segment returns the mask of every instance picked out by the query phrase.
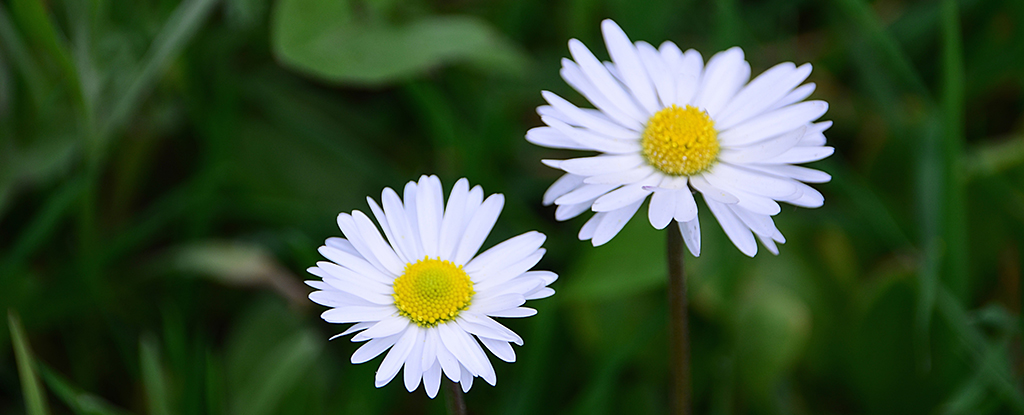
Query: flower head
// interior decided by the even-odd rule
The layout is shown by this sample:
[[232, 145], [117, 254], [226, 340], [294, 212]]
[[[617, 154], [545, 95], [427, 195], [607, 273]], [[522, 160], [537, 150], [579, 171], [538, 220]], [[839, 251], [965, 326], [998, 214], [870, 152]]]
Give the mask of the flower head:
[[832, 178], [827, 173], [794, 165], [819, 160], [833, 154], [833, 148], [825, 145], [824, 132], [832, 122], [814, 122], [829, 108], [824, 101], [803, 101], [814, 91], [814, 83], [801, 85], [811, 72], [810, 63], [799, 66], [787, 62], [772, 67], [748, 83], [750, 68], [738, 46], [713, 55], [706, 64], [696, 50], [681, 51], [673, 42], [664, 42], [658, 49], [645, 42], [632, 43], [615, 22], [606, 19], [601, 27], [612, 62], [601, 62], [577, 39], [568, 41], [572, 59], [562, 59], [561, 77], [597, 109], [580, 108], [548, 91], [541, 92], [548, 104], [537, 109], [546, 126], [530, 129], [525, 138], [532, 143], [546, 147], [600, 152], [597, 156], [560, 160], [544, 160], [544, 164], [567, 172], [546, 191], [544, 204], [557, 204], [556, 219], [566, 220], [589, 210], [596, 212], [581, 229], [579, 238], [600, 246], [614, 237], [650, 195], [648, 214], [651, 225], [660, 230], [676, 219], [688, 248], [696, 256], [700, 251], [698, 209], [693, 194], [699, 192], [731, 241], [748, 257], [757, 254], [755, 238], [777, 255], [776, 243], [786, 242], [771, 218], [780, 212], [779, 201], [810, 208], [822, 206], [823, 196], [805, 183], [824, 183]]
[[546, 298], [555, 292], [547, 286], [558, 277], [550, 271], [529, 271], [543, 257], [545, 236], [535, 231], [521, 234], [476, 255], [496, 221], [505, 200], [499, 193], [486, 198], [480, 185], [470, 189], [467, 179], [457, 181], [445, 206], [441, 184], [436, 176], [422, 176], [418, 182], [409, 182], [404, 189], [404, 201], [390, 188], [383, 189], [381, 206], [368, 196], [367, 201], [384, 237], [370, 218], [358, 210], [338, 215], [338, 224], [346, 238], [329, 238], [319, 251], [326, 259], [307, 271], [323, 280], [306, 281], [315, 291], [309, 295], [312, 301], [332, 308], [320, 316], [329, 323], [356, 323], [334, 338], [356, 333], [352, 341], [365, 343], [350, 357], [354, 365], [368, 361], [390, 349], [376, 373], [375, 384], [378, 388], [389, 383], [404, 365], [404, 384], [411, 393], [422, 382], [427, 393], [432, 399], [438, 392], [442, 372], [468, 392], [477, 375], [494, 386], [496, 375], [481, 345], [506, 363], [516, 361], [511, 342], [521, 346], [524, 340], [491, 317], [529, 317], [537, 311], [521, 306], [528, 300]]

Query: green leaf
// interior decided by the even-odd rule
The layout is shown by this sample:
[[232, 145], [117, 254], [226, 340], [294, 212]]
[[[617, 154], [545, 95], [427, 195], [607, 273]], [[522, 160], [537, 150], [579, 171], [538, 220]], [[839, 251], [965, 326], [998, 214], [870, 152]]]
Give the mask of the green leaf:
[[160, 30], [143, 60], [137, 73], [133, 78], [127, 89], [118, 99], [99, 136], [104, 137], [121, 128], [139, 108], [139, 103], [168, 65], [170, 60], [178, 55], [197, 32], [201, 24], [213, 10], [217, 0], [185, 0], [179, 4]]
[[13, 310], [8, 310], [8, 322], [24, 397], [26, 405], [26, 411], [28, 415], [48, 415], [49, 411], [44, 391], [37, 373], [34, 360], [20, 320]]
[[581, 242], [588, 245], [580, 257], [575, 270], [563, 275], [565, 283], [562, 295], [570, 301], [595, 302], [607, 299], [633, 295], [662, 286], [666, 283], [667, 268], [665, 257], [665, 232], [679, 230], [670, 228], [659, 232], [650, 227], [646, 219], [646, 215], [634, 215], [639, 217], [634, 217], [608, 244], [591, 249], [589, 241]]
[[402, 25], [393, 25], [381, 22], [365, 22], [353, 17], [348, 2], [319, 0], [282, 0], [277, 3], [274, 15], [272, 42], [275, 54], [285, 65], [312, 76], [335, 82], [370, 86], [387, 84], [416, 76], [447, 63], [464, 62], [507, 75], [521, 74], [526, 67], [526, 57], [516, 46], [484, 21], [470, 16], [443, 16], [427, 17]]
[[143, 336], [140, 340], [140, 366], [142, 370], [142, 377], [146, 396], [148, 411], [149, 415], [169, 415], [173, 413], [169, 408], [169, 403], [167, 389], [167, 380], [162, 365], [156, 340], [149, 336]]
[[739, 302], [736, 319], [736, 339], [740, 339], [737, 344], [736, 357], [740, 377], [758, 398], [765, 398], [770, 396], [780, 378], [793, 367], [809, 337], [811, 326], [811, 315], [808, 306], [792, 292], [767, 281], [756, 281], [746, 288], [745, 299]]
[[121, 415], [128, 413], [116, 408], [104, 399], [92, 394], [83, 391], [73, 385], [56, 372], [44, 364], [40, 364], [39, 368], [43, 380], [53, 393], [76, 414], [81, 415]]

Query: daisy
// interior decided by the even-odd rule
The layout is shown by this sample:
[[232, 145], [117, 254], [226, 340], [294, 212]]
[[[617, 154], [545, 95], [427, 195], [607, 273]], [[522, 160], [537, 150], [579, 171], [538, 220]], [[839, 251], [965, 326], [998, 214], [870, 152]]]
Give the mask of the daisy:
[[498, 193], [485, 198], [481, 186], [470, 188], [465, 177], [456, 183], [445, 206], [441, 183], [436, 176], [422, 176], [418, 182], [409, 182], [404, 188], [404, 202], [392, 188], [383, 189], [381, 206], [367, 196], [367, 201], [384, 237], [370, 218], [360, 211], [339, 214], [337, 221], [346, 238], [330, 237], [318, 251], [330, 261], [321, 261], [307, 271], [323, 280], [306, 281], [315, 291], [309, 296], [312, 301], [331, 308], [320, 316], [329, 323], [356, 323], [331, 339], [355, 333], [352, 342], [366, 342], [350, 357], [353, 364], [365, 363], [389, 349], [375, 375], [375, 387], [387, 385], [404, 365], [404, 383], [409, 392], [416, 390], [422, 379], [427, 394], [433, 399], [439, 388], [442, 373], [467, 392], [478, 375], [493, 386], [496, 382], [495, 372], [480, 344], [504, 362], [515, 362], [515, 354], [510, 342], [521, 346], [524, 340], [491, 317], [529, 317], [537, 311], [521, 306], [528, 300], [546, 298], [555, 292], [547, 286], [558, 277], [551, 271], [529, 271], [543, 257], [545, 236], [534, 231], [521, 234], [476, 255], [500, 213], [505, 199]]
[[632, 43], [616, 23], [605, 19], [601, 30], [612, 62], [600, 62], [579, 40], [571, 39], [568, 45], [573, 59], [562, 59], [562, 78], [597, 109], [580, 108], [553, 93], [541, 92], [548, 104], [537, 109], [545, 126], [531, 129], [525, 137], [529, 142], [546, 147], [600, 152], [597, 156], [543, 161], [546, 165], [566, 171], [544, 194], [544, 203], [557, 205], [556, 220], [568, 220], [588, 210], [596, 212], [581, 229], [579, 238], [600, 246], [614, 237], [650, 195], [649, 222], [659, 230], [676, 220], [687, 246], [696, 257], [700, 251], [698, 209], [693, 194], [698, 191], [729, 238], [745, 255], [754, 256], [758, 250], [755, 238], [774, 254], [779, 253], [775, 243], [786, 242], [771, 218], [780, 212], [779, 201], [811, 209], [823, 205], [823, 195], [805, 183], [824, 183], [832, 178], [827, 173], [794, 165], [819, 160], [834, 153], [822, 134], [832, 122], [814, 122], [829, 108], [825, 101], [804, 101], [815, 89], [814, 83], [801, 85], [811, 72], [811, 64], [798, 66], [788, 62], [772, 67], [748, 83], [751, 69], [738, 46], [716, 54], [705, 63], [696, 50], [681, 51], [673, 42], [664, 42], [658, 49], [645, 42]]

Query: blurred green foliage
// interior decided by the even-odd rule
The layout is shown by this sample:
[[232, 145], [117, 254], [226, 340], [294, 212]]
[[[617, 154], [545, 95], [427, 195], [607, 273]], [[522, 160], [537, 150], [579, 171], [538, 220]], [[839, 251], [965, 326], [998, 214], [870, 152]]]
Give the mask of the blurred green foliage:
[[828, 100], [836, 155], [814, 166], [834, 175], [821, 210], [785, 209], [777, 221], [789, 241], [778, 256], [743, 257], [704, 213], [702, 258], [689, 260], [696, 413], [721, 414], [1024, 414], [1021, 302], [1024, 297], [1024, 2], [1017, 0], [655, 1], [597, 0], [402, 1], [384, 0], [154, 0], [141, 2], [9, 0], [0, 4], [0, 306], [9, 312], [0, 346], [0, 414], [109, 414], [444, 413], [443, 404], [394, 382], [378, 391], [371, 383], [379, 359], [359, 366], [347, 362], [356, 344], [325, 340], [342, 329], [322, 322], [300, 281], [324, 238], [340, 234], [333, 221], [338, 211], [365, 210], [365, 197], [433, 172], [448, 186], [462, 176], [508, 198], [490, 243], [534, 228], [549, 235], [543, 267], [560, 273], [556, 296], [537, 302], [539, 316], [507, 323], [525, 339], [516, 364], [496, 363], [498, 387], [478, 384], [466, 397], [473, 413], [665, 413], [667, 406], [667, 323], [663, 232], [652, 230], [641, 214], [609, 245], [595, 249], [575, 237], [583, 219], [557, 224], [539, 197], [557, 174], [538, 163], [560, 152], [529, 146], [522, 136], [540, 121], [534, 112], [544, 88], [583, 102], [557, 75], [568, 38], [578, 37], [602, 55], [599, 20], [611, 16], [636, 40], [676, 42], [709, 55], [732, 45], [742, 45], [756, 74], [780, 61], [813, 62], [814, 98]]

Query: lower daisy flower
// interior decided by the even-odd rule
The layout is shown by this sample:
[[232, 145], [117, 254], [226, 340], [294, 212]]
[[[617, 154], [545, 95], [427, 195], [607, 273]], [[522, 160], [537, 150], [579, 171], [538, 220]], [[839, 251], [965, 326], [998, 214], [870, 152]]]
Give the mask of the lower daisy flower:
[[578, 236], [596, 246], [610, 241], [651, 195], [648, 214], [651, 225], [660, 230], [675, 220], [689, 249], [695, 256], [700, 254], [700, 231], [694, 194], [699, 192], [731, 241], [748, 257], [757, 254], [757, 239], [773, 253], [779, 253], [776, 244], [786, 242], [771, 218], [782, 210], [777, 201], [808, 208], [821, 207], [825, 198], [807, 183], [829, 182], [829, 174], [796, 165], [819, 160], [834, 153], [822, 134], [832, 122], [815, 122], [829, 107], [824, 101], [803, 101], [814, 91], [814, 83], [802, 84], [811, 73], [811, 65], [778, 64], [750, 81], [751, 69], [738, 46], [713, 55], [705, 64], [701, 54], [692, 49], [682, 52], [672, 41], [657, 48], [645, 42], [632, 42], [614, 21], [604, 20], [602, 30], [611, 61], [602, 63], [577, 39], [568, 41], [572, 60], [563, 58], [561, 74], [566, 82], [594, 105], [595, 109], [580, 108], [547, 90], [541, 94], [548, 103], [537, 110], [546, 126], [530, 129], [525, 138], [532, 143], [546, 147], [599, 152], [597, 156], [543, 162], [566, 173], [544, 195], [544, 204], [557, 204], [556, 220], [566, 220], [589, 210], [597, 212], [583, 227]]
[[404, 366], [404, 383], [409, 392], [416, 390], [421, 382], [431, 399], [438, 393], [442, 373], [468, 392], [477, 376], [494, 386], [496, 374], [481, 344], [502, 361], [515, 362], [515, 353], [510, 343], [523, 344], [522, 338], [491, 317], [515, 318], [536, 315], [536, 310], [522, 306], [528, 300], [546, 298], [555, 292], [547, 286], [558, 278], [551, 271], [530, 271], [544, 255], [544, 234], [533, 231], [516, 236], [476, 255], [500, 214], [505, 199], [498, 193], [485, 198], [481, 186], [471, 188], [464, 177], [455, 184], [445, 206], [440, 180], [435, 176], [424, 176], [404, 187], [404, 202], [392, 188], [384, 188], [380, 206], [370, 197], [367, 201], [380, 229], [363, 212], [339, 213], [338, 224], [346, 238], [329, 237], [319, 251], [326, 259], [307, 271], [323, 280], [306, 281], [315, 290], [309, 296], [312, 301], [331, 308], [320, 316], [329, 323], [356, 323], [331, 339], [355, 333], [353, 342], [366, 342], [350, 357], [353, 364], [365, 363], [390, 349], [374, 376], [376, 388], [388, 384]]

